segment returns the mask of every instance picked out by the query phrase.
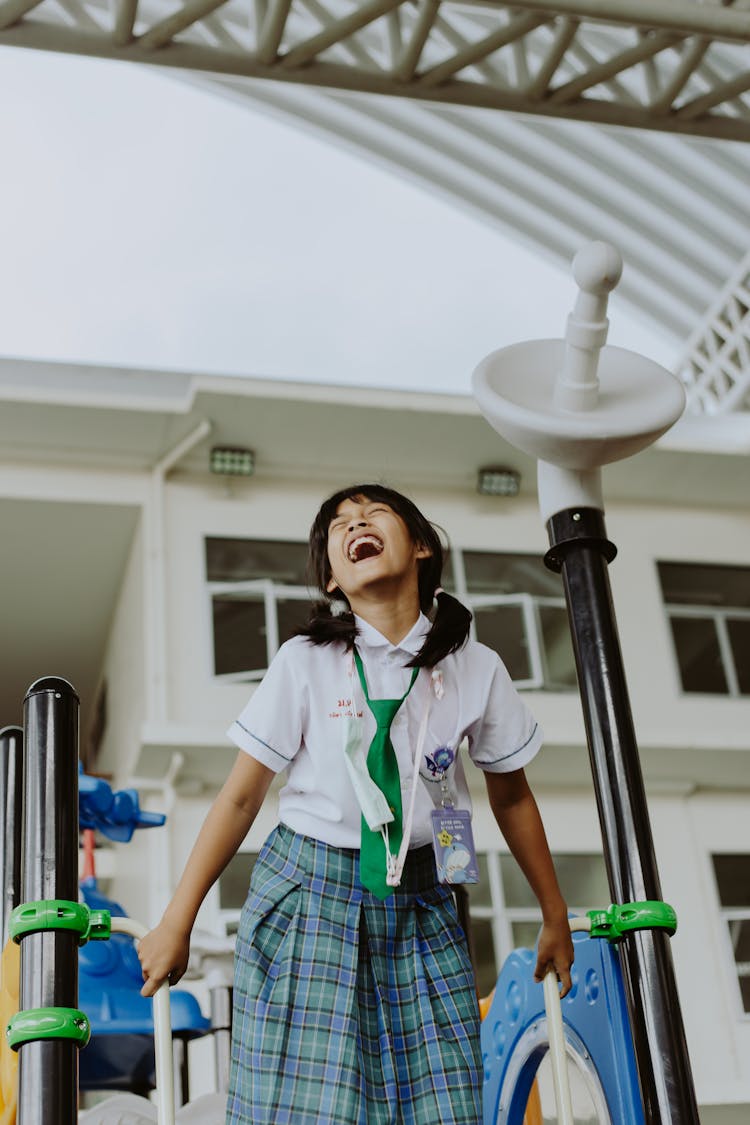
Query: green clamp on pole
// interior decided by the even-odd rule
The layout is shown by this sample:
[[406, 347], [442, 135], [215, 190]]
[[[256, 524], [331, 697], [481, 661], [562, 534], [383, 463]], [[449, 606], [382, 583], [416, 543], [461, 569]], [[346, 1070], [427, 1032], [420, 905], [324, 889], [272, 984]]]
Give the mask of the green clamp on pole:
[[80, 1048], [85, 1046], [89, 1041], [91, 1032], [90, 1024], [86, 1014], [77, 1009], [54, 1007], [21, 1010], [11, 1018], [6, 1028], [6, 1035], [10, 1048], [16, 1051], [26, 1043], [39, 1040], [71, 1040]]
[[91, 940], [108, 940], [111, 934], [111, 917], [108, 910], [91, 910], [86, 904], [56, 899], [19, 904], [11, 913], [8, 928], [10, 937], [17, 943], [30, 933], [59, 930], [77, 933], [80, 946]]
[[613, 943], [621, 941], [630, 932], [647, 929], [664, 929], [671, 937], [677, 930], [677, 918], [675, 910], [669, 904], [659, 901], [644, 901], [619, 905], [614, 904], [605, 910], [593, 910], [586, 912], [591, 922], [590, 937], [595, 938], [603, 938]]

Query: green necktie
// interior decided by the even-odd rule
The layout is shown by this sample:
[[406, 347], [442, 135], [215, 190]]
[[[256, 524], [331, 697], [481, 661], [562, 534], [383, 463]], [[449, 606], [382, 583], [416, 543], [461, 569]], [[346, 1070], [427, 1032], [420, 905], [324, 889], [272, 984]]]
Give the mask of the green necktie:
[[[391, 724], [399, 709], [411, 690], [418, 674], [418, 669], [414, 668], [408, 689], [401, 698], [373, 700], [369, 697], [362, 661], [355, 647], [354, 658], [365, 699], [376, 721], [376, 732], [368, 751], [367, 762], [368, 771], [373, 781], [383, 793], [394, 816], [394, 820], [387, 825], [390, 853], [396, 855], [401, 845], [403, 824], [400, 775], [396, 756], [390, 735]], [[371, 830], [363, 816], [361, 823], [360, 880], [364, 887], [383, 900], [395, 890], [386, 883], [387, 866], [385, 844], [380, 830]]]

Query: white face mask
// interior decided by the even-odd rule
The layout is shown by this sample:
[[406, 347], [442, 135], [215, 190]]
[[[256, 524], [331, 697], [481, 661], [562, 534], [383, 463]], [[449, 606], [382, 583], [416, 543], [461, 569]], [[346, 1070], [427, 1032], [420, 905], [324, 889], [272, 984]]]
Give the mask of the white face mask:
[[386, 798], [372, 779], [367, 768], [367, 750], [364, 745], [363, 734], [363, 719], [357, 716], [355, 700], [352, 695], [351, 704], [351, 714], [345, 716], [343, 727], [344, 733], [344, 759], [355, 794], [365, 820], [371, 830], [378, 830], [394, 819]]
[[432, 670], [424, 701], [423, 711], [414, 755], [410, 799], [405, 818], [401, 844], [398, 855], [394, 856], [390, 850], [387, 825], [395, 819], [383, 793], [373, 781], [367, 768], [367, 752], [363, 739], [364, 721], [358, 714], [354, 680], [354, 661], [351, 652], [347, 660], [349, 679], [349, 712], [344, 716], [343, 731], [344, 759], [362, 814], [370, 830], [379, 830], [383, 836], [387, 860], [387, 883], [392, 886], [399, 886], [411, 834], [415, 801], [419, 779], [419, 766], [422, 756], [433, 694], [437, 699], [443, 699], [443, 674], [437, 669]]

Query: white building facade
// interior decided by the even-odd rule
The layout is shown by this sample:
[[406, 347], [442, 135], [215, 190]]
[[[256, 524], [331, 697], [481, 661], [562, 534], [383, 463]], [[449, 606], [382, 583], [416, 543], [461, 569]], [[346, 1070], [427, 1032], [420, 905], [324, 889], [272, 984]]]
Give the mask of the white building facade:
[[[19, 722], [23, 690], [37, 676], [62, 674], [77, 686], [82, 700], [82, 754], [89, 768], [140, 789], [145, 806], [169, 813], [168, 824], [102, 854], [100, 870], [111, 892], [136, 918], [155, 923], [176, 881], [207, 806], [229, 770], [235, 752], [224, 736], [279, 644], [306, 613], [305, 540], [320, 500], [343, 484], [375, 479], [406, 491], [447, 534], [452, 547], [445, 583], [473, 609], [478, 639], [497, 648], [546, 733], [545, 748], [528, 770], [570, 905], [582, 909], [609, 905], [601, 842], [560, 579], [542, 566], [547, 539], [536, 505], [533, 464], [490, 431], [471, 399], [96, 369], [66, 369], [5, 361], [0, 370], [0, 512], [3, 546], [0, 579], [5, 617], [0, 725]], [[608, 533], [620, 550], [610, 573], [663, 890], [680, 920], [672, 945], [701, 1114], [706, 1125], [735, 1125], [750, 1113], [750, 518], [742, 457], [654, 450], [604, 472]], [[503, 959], [516, 944], [533, 944], [538, 914], [488, 810], [481, 775], [474, 771], [475, 834], [484, 877], [471, 896], [481, 986], [487, 992]], [[255, 853], [276, 819], [270, 798], [236, 859], [206, 900], [198, 925], [217, 934], [233, 932]], [[520, 472], [523, 484], [517, 497], [481, 496], [475, 488], [478, 468], [499, 462]], [[215, 446], [253, 450], [254, 475], [230, 478], [209, 472], [209, 450]]]

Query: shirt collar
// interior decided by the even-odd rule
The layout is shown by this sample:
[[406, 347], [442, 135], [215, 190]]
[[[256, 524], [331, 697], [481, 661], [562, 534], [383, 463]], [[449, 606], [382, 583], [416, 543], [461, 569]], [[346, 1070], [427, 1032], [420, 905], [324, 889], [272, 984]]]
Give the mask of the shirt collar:
[[413, 656], [417, 654], [422, 647], [424, 639], [430, 628], [430, 620], [421, 612], [412, 628], [399, 644], [394, 645], [373, 626], [359, 616], [355, 615], [355, 621], [358, 632], [358, 642], [372, 648], [387, 646], [394, 651], [402, 650]]

